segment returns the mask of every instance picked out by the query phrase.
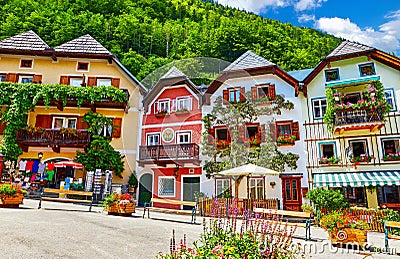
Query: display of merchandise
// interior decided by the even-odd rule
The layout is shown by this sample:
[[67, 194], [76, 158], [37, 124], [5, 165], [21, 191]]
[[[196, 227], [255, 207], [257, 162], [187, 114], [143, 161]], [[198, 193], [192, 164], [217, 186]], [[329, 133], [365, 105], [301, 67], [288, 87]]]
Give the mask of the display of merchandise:
[[90, 171], [86, 173], [85, 190], [85, 191], [89, 192], [92, 191], [93, 186], [94, 172], [92, 171]]
[[105, 196], [111, 193], [112, 181], [113, 176], [112, 171], [106, 170], [105, 174], [105, 178], [103, 194], [103, 200]]

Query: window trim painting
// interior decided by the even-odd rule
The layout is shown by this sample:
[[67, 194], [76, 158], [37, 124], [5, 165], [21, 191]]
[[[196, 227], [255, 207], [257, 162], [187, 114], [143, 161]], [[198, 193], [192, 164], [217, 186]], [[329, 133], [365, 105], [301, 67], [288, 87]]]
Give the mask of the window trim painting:
[[364, 155], [370, 156], [369, 150], [368, 139], [366, 138], [362, 138], [358, 139], [352, 139], [348, 140], [348, 145], [351, 146], [353, 155], [353, 157], [355, 157], [354, 152], [354, 150], [352, 144], [354, 142], [364, 142], [365, 144], [365, 151]]
[[[376, 75], [376, 71], [375, 66], [373, 62], [367, 62], [369, 63], [358, 64], [359, 73], [360, 77], [365, 77], [372, 76]], [[374, 72], [374, 74], [368, 75], [363, 75], [362, 70], [363, 67], [369, 66], [371, 65]]]
[[336, 141], [325, 141], [321, 142], [318, 142], [318, 149], [319, 157], [321, 158], [323, 155], [322, 145], [333, 145], [334, 157], [335, 157], [339, 156], [337, 154], [337, 150]]

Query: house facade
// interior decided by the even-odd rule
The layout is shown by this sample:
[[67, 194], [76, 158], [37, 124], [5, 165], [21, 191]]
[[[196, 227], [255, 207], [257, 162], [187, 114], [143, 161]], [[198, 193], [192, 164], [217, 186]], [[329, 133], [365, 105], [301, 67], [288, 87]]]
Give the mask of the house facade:
[[400, 202], [399, 190], [400, 180], [400, 175], [398, 171], [400, 163], [399, 150], [400, 133], [399, 128], [398, 98], [400, 75], [400, 59], [371, 47], [348, 41], [344, 41], [318, 64], [314, 70], [304, 79], [302, 89], [302, 111], [304, 118], [305, 144], [307, 151], [307, 166], [310, 182], [310, 188], [320, 187], [339, 188], [343, 190], [346, 196], [352, 204], [371, 207], [386, 206]]
[[[264, 177], [251, 177], [241, 181], [236, 197], [265, 199], [270, 198], [279, 198], [282, 209], [299, 210], [302, 204], [302, 190], [308, 190], [308, 180], [306, 169], [304, 148], [304, 133], [300, 125], [302, 121], [300, 98], [297, 98], [299, 83], [294, 77], [290, 75], [275, 64], [253, 53], [249, 50], [227, 67], [208, 88], [204, 97], [206, 101], [203, 107], [203, 115], [210, 114], [217, 99], [222, 97], [224, 105], [234, 105], [249, 98], [259, 108], [266, 106], [274, 106], [279, 99], [293, 103], [295, 109], [289, 110], [282, 109], [280, 114], [271, 114], [261, 115], [258, 119], [238, 127], [239, 143], [245, 143], [249, 141], [259, 146], [261, 142], [270, 141], [275, 142], [279, 151], [285, 153], [289, 152], [299, 155], [296, 172], [285, 167], [285, 172], [280, 174], [280, 182], [271, 181]], [[230, 126], [223, 122], [219, 122], [209, 130], [209, 134], [221, 147], [223, 143], [229, 145], [231, 141]], [[231, 178], [215, 176], [215, 194], [218, 196], [227, 191], [233, 183]], [[230, 191], [232, 196], [233, 187]], [[271, 136], [270, 140], [267, 135]]]
[[[125, 183], [131, 172], [136, 171], [137, 139], [139, 124], [139, 108], [146, 90], [140, 83], [120, 62], [115, 56], [88, 34], [53, 48], [49, 47], [33, 30], [0, 41], [0, 81], [4, 82], [48, 84], [53, 85], [67, 85], [79, 87], [87, 87], [108, 86], [118, 88], [125, 92], [129, 100], [129, 104], [106, 99], [99, 102], [91, 103], [85, 100], [79, 108], [76, 99], [68, 98], [66, 105], [61, 105], [59, 100], [55, 97], [48, 106], [40, 99], [34, 109], [27, 114], [27, 128], [19, 130], [17, 134], [17, 144], [22, 148], [23, 152], [19, 159], [24, 167], [25, 162], [40, 160], [40, 162], [47, 163], [73, 159], [76, 155], [76, 150], [83, 151], [88, 146], [90, 139], [87, 129], [87, 125], [82, 119], [84, 115], [89, 112], [101, 113], [112, 120], [115, 131], [111, 130], [111, 126], [102, 130], [104, 136], [112, 138], [111, 145], [124, 155], [125, 168], [122, 179], [115, 176], [113, 182], [118, 183]], [[55, 185], [68, 176], [80, 178], [84, 176], [61, 170], [55, 177]]]
[[202, 95], [197, 87], [191, 82], [189, 78], [175, 67], [172, 67], [150, 90], [143, 100], [144, 108], [139, 153], [139, 188], [138, 196], [139, 204], [149, 201], [151, 197], [163, 198], [188, 201], [194, 201], [196, 192], [210, 193], [207, 182], [209, 181], [202, 172], [200, 148], [202, 126]]

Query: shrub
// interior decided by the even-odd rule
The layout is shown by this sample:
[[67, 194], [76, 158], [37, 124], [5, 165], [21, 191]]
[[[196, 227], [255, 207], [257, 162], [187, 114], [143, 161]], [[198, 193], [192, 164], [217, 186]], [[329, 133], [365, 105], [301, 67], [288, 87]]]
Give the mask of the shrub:
[[306, 196], [310, 201], [314, 203], [315, 207], [321, 209], [321, 208], [326, 209], [329, 211], [340, 209], [344, 209], [349, 207], [349, 203], [347, 199], [346, 200], [341, 192], [342, 191], [337, 190], [320, 188], [316, 188], [307, 192]]

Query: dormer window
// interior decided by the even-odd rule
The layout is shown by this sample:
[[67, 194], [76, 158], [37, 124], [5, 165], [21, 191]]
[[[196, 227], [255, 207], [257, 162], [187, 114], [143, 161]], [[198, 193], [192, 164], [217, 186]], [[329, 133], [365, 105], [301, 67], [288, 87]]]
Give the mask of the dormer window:
[[20, 63], [20, 68], [32, 68], [33, 64], [33, 60], [21, 60]]
[[375, 70], [374, 65], [373, 63], [367, 63], [369, 64], [365, 64], [359, 65], [360, 76], [369, 76], [374, 75], [376, 74]]
[[89, 71], [89, 63], [87, 62], [77, 62], [77, 71]]
[[325, 70], [325, 74], [326, 82], [339, 80], [340, 79], [339, 74], [339, 69], [337, 68], [335, 69], [333, 69]]
[[155, 114], [166, 114], [170, 113], [170, 100], [166, 99], [168, 100], [159, 100], [159, 101], [155, 103]]

